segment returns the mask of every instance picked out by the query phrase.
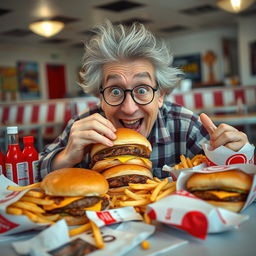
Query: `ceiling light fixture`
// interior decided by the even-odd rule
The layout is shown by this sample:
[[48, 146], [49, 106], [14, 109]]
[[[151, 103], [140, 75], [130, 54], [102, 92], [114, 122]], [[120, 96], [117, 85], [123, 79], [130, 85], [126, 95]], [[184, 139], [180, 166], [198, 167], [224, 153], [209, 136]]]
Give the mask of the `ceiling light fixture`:
[[59, 21], [47, 20], [43, 21], [38, 21], [30, 24], [29, 27], [33, 32], [39, 35], [46, 37], [50, 37], [60, 32], [64, 27], [64, 23]]
[[248, 8], [255, 0], [218, 0], [217, 2], [217, 6], [226, 11], [234, 13], [238, 13]]

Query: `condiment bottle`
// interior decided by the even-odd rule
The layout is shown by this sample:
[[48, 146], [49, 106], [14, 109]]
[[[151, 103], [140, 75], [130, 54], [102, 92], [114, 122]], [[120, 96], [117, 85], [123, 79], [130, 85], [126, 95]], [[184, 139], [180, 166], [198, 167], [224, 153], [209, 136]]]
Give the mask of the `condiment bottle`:
[[34, 137], [32, 136], [24, 136], [23, 139], [24, 147], [23, 152], [25, 159], [28, 163], [28, 170], [29, 184], [32, 184], [38, 182], [39, 180], [38, 165], [39, 155], [37, 151], [34, 146]]
[[19, 141], [18, 131], [18, 127], [14, 126], [10, 127], [7, 127], [7, 133], [8, 147], [7, 152], [5, 157], [6, 177], [21, 186], [28, 185], [28, 165], [20, 148]]
[[4, 155], [0, 150], [0, 174], [6, 175], [5, 172], [5, 159]]

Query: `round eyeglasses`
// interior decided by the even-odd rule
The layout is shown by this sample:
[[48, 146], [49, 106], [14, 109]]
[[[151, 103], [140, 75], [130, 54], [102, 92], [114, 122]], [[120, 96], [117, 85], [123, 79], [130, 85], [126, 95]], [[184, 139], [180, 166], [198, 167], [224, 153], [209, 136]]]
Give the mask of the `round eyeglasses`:
[[110, 86], [103, 89], [100, 89], [100, 92], [103, 96], [104, 101], [109, 105], [113, 106], [117, 106], [123, 103], [126, 97], [126, 93], [129, 92], [131, 93], [131, 96], [135, 103], [139, 104], [140, 105], [146, 105], [152, 102], [154, 98], [155, 93], [158, 89], [158, 87], [154, 88], [148, 85], [139, 85], [137, 86], [136, 86], [132, 89], [124, 89], [118, 86]]

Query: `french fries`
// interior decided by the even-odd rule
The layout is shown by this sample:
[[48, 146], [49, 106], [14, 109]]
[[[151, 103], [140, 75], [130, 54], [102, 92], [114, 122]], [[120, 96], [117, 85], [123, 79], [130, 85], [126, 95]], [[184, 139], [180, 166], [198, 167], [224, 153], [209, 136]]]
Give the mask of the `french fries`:
[[45, 199], [38, 198], [29, 196], [23, 196], [20, 200], [22, 201], [34, 203], [40, 205], [49, 205], [53, 204], [53, 200]]
[[87, 223], [85, 224], [80, 226], [76, 228], [69, 230], [69, 235], [70, 237], [73, 236], [80, 234], [89, 230], [90, 228], [91, 230], [91, 223]]
[[196, 155], [191, 159], [187, 157], [187, 159], [184, 155], [180, 155], [180, 160], [182, 161], [178, 164], [174, 165], [174, 167], [173, 167], [175, 170], [189, 168], [193, 168], [193, 167], [198, 165], [204, 162], [206, 162], [206, 156], [205, 156], [201, 154], [197, 155]]
[[[110, 198], [110, 209], [129, 206], [133, 206], [137, 212], [141, 214], [145, 223], [152, 224], [152, 221], [146, 212], [147, 206], [149, 204], [157, 201], [173, 193], [176, 189], [176, 183], [168, 181], [168, 178], [161, 180], [155, 177], [151, 181], [149, 178], [145, 184], [136, 184], [130, 183], [127, 188], [126, 186], [120, 194], [107, 194]], [[25, 189], [30, 189], [17, 201], [8, 206], [6, 210], [7, 214], [21, 215], [25, 215], [32, 221], [38, 223], [45, 223], [51, 225], [60, 219], [59, 214], [47, 214], [43, 207], [46, 205], [51, 205], [54, 200], [49, 199], [41, 189], [40, 191], [40, 182], [32, 185], [23, 187], [15, 186], [9, 186], [8, 189], [15, 191], [22, 191]], [[71, 237], [82, 233], [91, 230], [97, 247], [101, 249], [105, 247], [104, 241], [99, 227], [92, 221], [88, 223], [80, 226], [73, 229], [69, 230], [69, 236]], [[149, 249], [149, 244], [145, 240], [142, 245], [142, 249]]]
[[47, 198], [44, 192], [38, 189], [40, 185], [40, 183], [36, 183], [30, 185], [21, 187], [19, 186], [8, 186], [8, 190], [17, 191], [23, 191], [23, 190], [31, 188], [31, 189], [24, 194], [19, 200], [13, 203], [6, 208], [6, 213], [16, 215], [24, 215], [28, 217], [31, 221], [38, 223], [43, 223], [54, 224], [58, 219], [59, 221], [59, 214], [46, 214], [44, 208], [43, 210], [43, 205], [49, 205], [53, 203], [53, 201]]
[[25, 186], [8, 186], [7, 188], [8, 190], [17, 191], [23, 191], [27, 189], [37, 188], [40, 187], [40, 182], [32, 184]]
[[100, 249], [104, 248], [105, 246], [100, 230], [96, 224], [92, 221], [90, 221], [90, 222], [92, 229], [96, 244], [96, 246]]
[[110, 207], [111, 209], [116, 208], [129, 206], [133, 206], [137, 212], [141, 214], [143, 218], [145, 223], [151, 224], [151, 220], [146, 213], [146, 208], [148, 204], [152, 203], [161, 199], [169, 195], [174, 192], [175, 192], [176, 188], [176, 182], [171, 182], [166, 178], [161, 180], [155, 177], [151, 180], [149, 178], [145, 184], [139, 184], [129, 183], [127, 188], [126, 186], [123, 193], [114, 194], [110, 194], [111, 200]]

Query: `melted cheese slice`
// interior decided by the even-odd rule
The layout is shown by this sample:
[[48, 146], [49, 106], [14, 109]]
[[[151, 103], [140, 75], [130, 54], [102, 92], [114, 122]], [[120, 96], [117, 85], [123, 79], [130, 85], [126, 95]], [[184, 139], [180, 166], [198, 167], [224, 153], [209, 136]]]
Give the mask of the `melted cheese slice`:
[[206, 191], [208, 192], [215, 195], [216, 196], [221, 199], [225, 198], [226, 197], [234, 196], [238, 196], [241, 194], [236, 192], [219, 191], [214, 191], [210, 190], [211, 191]]
[[116, 159], [120, 161], [121, 163], [125, 163], [130, 160], [136, 158], [141, 160], [145, 163], [147, 163], [149, 160], [145, 158], [141, 157], [129, 156], [117, 156], [113, 157], [109, 157], [108, 159]]
[[90, 211], [101, 211], [102, 204], [102, 200], [99, 201], [99, 202], [94, 205], [90, 207], [84, 208], [81, 210]]
[[[54, 203], [50, 205], [45, 205], [42, 207], [46, 210], [52, 210], [54, 209], [63, 207], [73, 202], [74, 201], [78, 200], [84, 197], [82, 197], [82, 196], [80, 197], [69, 197], [65, 198], [58, 204]], [[50, 197], [49, 198], [50, 200]]]

